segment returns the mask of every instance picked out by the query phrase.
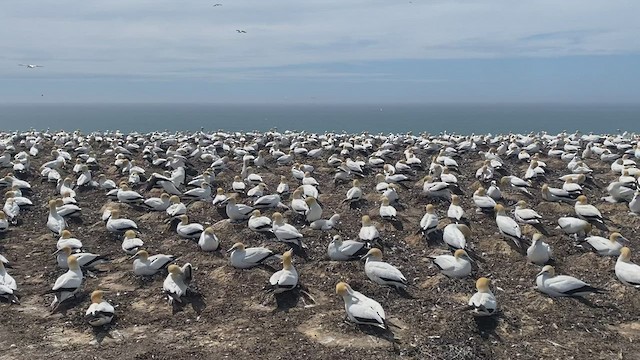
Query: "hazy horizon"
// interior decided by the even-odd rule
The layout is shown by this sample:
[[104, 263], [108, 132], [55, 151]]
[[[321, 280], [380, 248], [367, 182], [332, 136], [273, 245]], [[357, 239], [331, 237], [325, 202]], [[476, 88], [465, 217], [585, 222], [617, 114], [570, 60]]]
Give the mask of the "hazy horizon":
[[[640, 2], [632, 0], [604, 2], [598, 0], [534, 1], [489, 0], [483, 1], [453, 0], [345, 0], [271, 1], [247, 0], [221, 1], [219, 6], [201, 0], [155, 0], [92, 2], [76, 0], [63, 0], [55, 2], [5, 2], [0, 17], [0, 48], [1, 101], [7, 103], [61, 102], [70, 103], [364, 103], [640, 103], [638, 95], [640, 80], [640, 44], [637, 40]], [[19, 64], [44, 66], [30, 69]]]

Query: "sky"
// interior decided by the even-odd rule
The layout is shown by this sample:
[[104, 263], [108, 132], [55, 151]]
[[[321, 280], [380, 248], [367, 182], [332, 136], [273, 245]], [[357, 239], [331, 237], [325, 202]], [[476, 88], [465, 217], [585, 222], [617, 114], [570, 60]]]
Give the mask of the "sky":
[[[0, 3], [0, 103], [117, 103], [121, 102], [232, 103], [537, 103], [640, 103], [640, 20], [640, 1], [636, 0], [288, 0], [115, 0], [103, 1], [51, 0], [29, 1], [8, 0]], [[18, 64], [35, 64], [44, 66], [32, 69]]]

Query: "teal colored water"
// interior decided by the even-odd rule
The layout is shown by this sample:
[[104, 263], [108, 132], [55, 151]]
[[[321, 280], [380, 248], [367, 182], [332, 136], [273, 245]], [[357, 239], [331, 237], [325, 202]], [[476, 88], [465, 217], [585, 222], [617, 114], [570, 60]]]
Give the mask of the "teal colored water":
[[564, 130], [603, 133], [616, 133], [620, 131], [640, 132], [640, 105], [551, 105], [547, 104], [507, 105], [473, 105], [469, 104], [425, 105], [396, 104], [392, 105], [331, 105], [327, 104], [297, 105], [151, 104], [0, 104], [0, 130], [50, 129], [81, 130], [85, 132], [100, 130], [140, 131], [145, 132], [159, 130], [214, 130], [221, 129], [232, 131], [267, 130], [271, 128], [282, 130], [303, 130], [313, 132], [336, 131], [356, 132], [367, 131], [374, 133], [420, 132], [493, 133], [542, 131], [556, 133]]

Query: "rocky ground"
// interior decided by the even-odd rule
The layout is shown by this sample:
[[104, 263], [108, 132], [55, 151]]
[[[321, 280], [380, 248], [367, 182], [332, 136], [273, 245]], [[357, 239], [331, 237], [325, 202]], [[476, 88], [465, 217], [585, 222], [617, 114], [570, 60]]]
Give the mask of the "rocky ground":
[[[193, 241], [180, 239], [164, 222], [166, 213], [146, 213], [122, 204], [124, 215], [137, 221], [148, 252], [180, 255], [179, 263], [191, 262], [194, 266], [193, 286], [197, 293], [184, 308], [174, 312], [161, 294], [163, 275], [145, 279], [135, 277], [119, 240], [107, 232], [99, 217], [107, 199], [102, 190], [79, 190], [77, 199], [82, 209], [82, 222], [70, 222], [70, 231], [84, 243], [85, 249], [112, 259], [95, 278], [87, 278], [81, 295], [66, 311], [50, 314], [51, 295], [42, 295], [64, 271], [57, 268], [54, 253], [56, 240], [46, 228], [47, 201], [55, 195], [55, 185], [40, 182], [37, 171], [27, 177], [34, 189], [28, 196], [36, 206], [21, 213], [21, 223], [0, 239], [0, 251], [15, 267], [8, 270], [15, 277], [22, 295], [21, 305], [0, 304], [0, 359], [20, 359], [89, 357], [99, 359], [290, 358], [294, 356], [307, 359], [385, 359], [398, 356], [422, 359], [636, 359], [640, 350], [640, 299], [636, 290], [619, 284], [613, 272], [615, 258], [603, 258], [575, 246], [573, 240], [555, 230], [546, 241], [554, 248], [557, 273], [573, 275], [609, 291], [605, 294], [590, 296], [588, 301], [550, 298], [534, 289], [537, 266], [528, 263], [499, 236], [493, 217], [474, 213], [471, 195], [477, 184], [473, 175], [482, 162], [479, 154], [469, 153], [458, 159], [461, 171], [459, 179], [466, 194], [462, 204], [471, 220], [472, 246], [484, 258], [470, 279], [454, 280], [440, 275], [427, 256], [447, 251], [445, 245], [426, 241], [416, 230], [428, 200], [421, 196], [421, 186], [400, 190], [401, 201], [408, 206], [399, 213], [404, 228], [400, 230], [376, 216], [379, 204], [372, 175], [362, 182], [368, 200], [357, 210], [340, 204], [351, 184], [333, 185], [333, 170], [323, 161], [302, 160], [316, 166], [315, 178], [319, 180], [325, 219], [336, 211], [342, 215], [340, 229], [329, 233], [303, 229], [311, 260], [294, 259], [294, 265], [317, 303], [311, 307], [293, 294], [277, 302], [261, 291], [271, 274], [265, 269], [237, 270], [229, 266], [226, 253], [203, 253]], [[326, 260], [326, 247], [333, 234], [340, 233], [346, 238], [356, 238], [363, 213], [374, 215], [386, 243], [385, 260], [399, 267], [413, 286], [408, 290], [415, 298], [405, 298], [366, 279], [363, 262], [334, 262]], [[393, 330], [399, 343], [395, 350], [385, 333], [345, 323], [343, 300], [335, 294], [335, 283], [345, 280], [355, 289], [381, 302], [392, 322], [401, 328]], [[282, 252], [287, 248], [256, 235], [243, 224], [227, 224], [209, 202], [192, 204], [188, 213], [192, 221], [213, 224], [225, 250], [239, 240], [250, 246], [264, 245]], [[502, 313], [497, 319], [477, 322], [469, 313], [458, 311], [475, 291], [475, 278], [489, 276]], [[635, 242], [640, 220], [629, 215], [625, 204], [606, 204], [599, 200], [605, 190], [586, 190], [587, 195], [614, 224], [610, 226], [632, 240], [632, 249], [640, 251]], [[87, 294], [98, 288], [112, 291], [104, 296], [116, 309], [116, 317], [110, 328], [96, 331], [82, 319], [90, 301]], [[573, 206], [541, 202], [538, 189], [529, 204], [541, 214], [548, 229], [554, 229], [558, 217], [573, 214]], [[269, 163], [270, 168], [258, 171], [273, 190], [282, 174], [290, 178], [290, 168]], [[564, 162], [543, 157], [549, 167], [550, 184], [560, 187], [557, 177], [567, 172]], [[614, 178], [607, 165], [597, 160], [586, 160], [603, 184]], [[112, 157], [100, 156], [103, 171], [113, 180], [119, 180]], [[229, 189], [231, 178], [241, 170], [237, 162], [217, 178]], [[513, 173], [522, 177], [527, 165], [510, 159], [508, 167]], [[37, 169], [50, 148], [45, 148], [31, 164]], [[440, 218], [446, 218], [447, 204], [436, 203]], [[512, 204], [522, 196], [506, 191], [507, 204]], [[426, 154], [418, 154], [427, 166], [430, 161]], [[201, 172], [207, 164], [195, 162]], [[161, 169], [147, 167], [147, 174]], [[426, 173], [420, 171], [416, 181]]]

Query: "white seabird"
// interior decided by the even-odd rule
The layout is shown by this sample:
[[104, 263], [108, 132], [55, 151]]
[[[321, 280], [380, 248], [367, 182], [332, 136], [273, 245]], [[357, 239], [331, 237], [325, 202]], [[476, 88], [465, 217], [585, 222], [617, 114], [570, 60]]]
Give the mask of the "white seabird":
[[136, 236], [136, 232], [133, 230], [127, 230], [124, 235], [121, 247], [122, 247], [123, 251], [129, 255], [133, 255], [133, 254], [137, 253], [144, 244], [142, 240]]
[[217, 236], [216, 236], [212, 227], [206, 227], [199, 237], [198, 243], [199, 247], [204, 251], [214, 251], [219, 250], [220, 242]]
[[406, 290], [407, 285], [407, 281], [403, 274], [394, 266], [388, 263], [382, 261], [382, 252], [376, 248], [372, 248], [361, 259], [366, 261], [365, 266], [365, 273], [370, 280], [378, 284], [395, 287], [397, 289]]
[[68, 256], [67, 262], [69, 270], [65, 273], [58, 277], [52, 289], [47, 292], [55, 294], [54, 299], [51, 305], [52, 311], [56, 310], [58, 306], [69, 299], [73, 298], [83, 284], [83, 275], [79, 265], [77, 259], [74, 255]]
[[615, 272], [616, 276], [623, 284], [637, 288], [640, 288], [640, 266], [631, 262], [631, 251], [628, 247], [624, 247], [620, 250], [620, 254], [616, 262], [615, 267]]
[[269, 282], [270, 285], [267, 290], [276, 294], [291, 290], [297, 286], [298, 282], [298, 274], [295, 268], [292, 264], [292, 256], [293, 250], [288, 250], [282, 255], [283, 269], [276, 272], [270, 277]]
[[457, 249], [454, 253], [454, 255], [445, 254], [436, 256], [431, 258], [436, 266], [439, 268], [442, 273], [448, 277], [457, 278], [462, 278], [470, 275], [472, 269], [471, 264], [471, 259], [465, 250], [461, 249]]
[[273, 251], [263, 247], [254, 247], [246, 248], [243, 243], [237, 242], [226, 253], [231, 253], [229, 258], [232, 266], [239, 269], [246, 269], [258, 266], [267, 259], [276, 255]]
[[334, 235], [332, 241], [328, 244], [327, 252], [329, 259], [336, 261], [344, 261], [360, 259], [368, 251], [366, 243], [352, 240], [343, 241], [342, 236], [338, 235]]
[[148, 252], [144, 250], [140, 250], [129, 259], [133, 259], [133, 271], [135, 275], [142, 276], [150, 276], [155, 274], [161, 270], [165, 268], [172, 262], [176, 260], [176, 257], [172, 255], [158, 254], [151, 256], [149, 256]]
[[189, 262], [182, 267], [177, 266], [179, 265], [172, 264], [168, 266], [168, 274], [163, 283], [163, 292], [168, 295], [169, 304], [173, 304], [174, 301], [182, 303], [182, 297], [186, 295], [188, 291], [188, 286], [192, 278], [192, 267]]
[[496, 315], [497, 301], [490, 289], [491, 282], [488, 278], [482, 277], [476, 281], [476, 287], [477, 291], [470, 299], [468, 303], [469, 308], [472, 310], [472, 314], [479, 317]]
[[526, 252], [527, 258], [530, 262], [541, 266], [547, 263], [552, 257], [552, 251], [550, 247], [547, 243], [543, 241], [543, 235], [540, 233], [535, 233], [532, 237], [532, 241]]
[[546, 264], [536, 276], [537, 289], [542, 292], [552, 297], [580, 297], [592, 293], [602, 293], [603, 290], [594, 287], [574, 277], [563, 275], [556, 275], [554, 267]]
[[99, 290], [95, 290], [91, 295], [91, 304], [86, 311], [85, 316], [85, 320], [91, 325], [95, 327], [102, 326], [108, 324], [112, 321], [115, 311], [113, 306], [103, 299], [103, 291]]
[[341, 282], [336, 285], [336, 293], [343, 298], [345, 305], [345, 309], [348, 319], [352, 322], [358, 324], [369, 325], [387, 329], [385, 317], [385, 313], [381, 305], [377, 302], [356, 291], [352, 290], [350, 286], [343, 282]]

